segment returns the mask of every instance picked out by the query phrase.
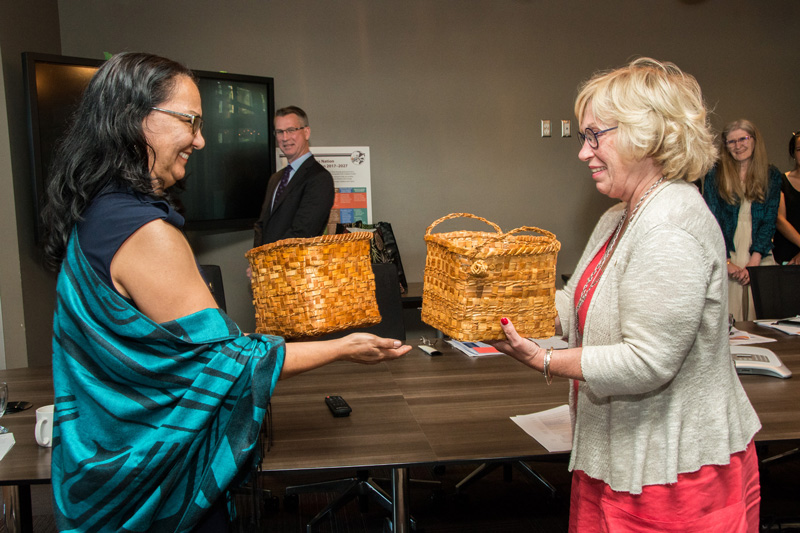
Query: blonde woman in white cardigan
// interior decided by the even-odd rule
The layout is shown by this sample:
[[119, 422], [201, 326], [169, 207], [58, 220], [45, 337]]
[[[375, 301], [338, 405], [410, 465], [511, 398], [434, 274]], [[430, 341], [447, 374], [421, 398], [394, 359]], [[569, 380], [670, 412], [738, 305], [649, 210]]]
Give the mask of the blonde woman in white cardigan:
[[554, 375], [572, 379], [570, 402], [574, 432], [570, 468], [573, 472], [570, 531], [705, 531], [712, 525], [726, 531], [758, 531], [760, 488], [753, 438], [761, 425], [735, 373], [728, 347], [726, 251], [722, 235], [693, 181], [705, 174], [717, 156], [698, 83], [673, 64], [642, 58], [620, 69], [596, 75], [582, 86], [574, 108], [580, 124], [580, 159], [587, 163], [597, 191], [621, 202], [602, 215], [566, 288], [556, 294], [557, 327], [570, 342], [567, 350], [544, 349], [517, 334], [509, 319], [500, 320], [508, 340], [494, 343], [496, 347], [544, 374], [548, 383]]

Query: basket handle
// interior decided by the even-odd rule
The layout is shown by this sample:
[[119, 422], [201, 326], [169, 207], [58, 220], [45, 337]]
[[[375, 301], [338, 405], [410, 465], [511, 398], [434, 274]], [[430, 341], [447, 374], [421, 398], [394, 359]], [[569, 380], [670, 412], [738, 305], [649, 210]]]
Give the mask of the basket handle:
[[440, 223], [450, 219], [463, 217], [467, 218], [471, 218], [482, 221], [489, 225], [494, 229], [497, 234], [502, 236], [502, 231], [500, 227], [494, 223], [489, 221], [486, 219], [479, 216], [467, 213], [452, 213], [440, 218], [429, 225], [426, 231], [425, 236], [430, 235], [432, 230], [436, 226]]
[[537, 227], [531, 226], [525, 226], [513, 229], [507, 232], [505, 235], [509, 235], [517, 232], [526, 231], [531, 231], [539, 233], [548, 238], [555, 240], [556, 236], [552, 233], [546, 230]]
[[546, 230], [532, 226], [525, 226], [513, 229], [505, 233], [501, 233], [490, 237], [478, 247], [474, 251], [470, 256], [471, 260], [476, 259], [486, 245], [501, 239], [518, 232], [525, 231], [534, 231], [541, 234], [546, 237], [555, 240], [556, 238], [554, 234]]

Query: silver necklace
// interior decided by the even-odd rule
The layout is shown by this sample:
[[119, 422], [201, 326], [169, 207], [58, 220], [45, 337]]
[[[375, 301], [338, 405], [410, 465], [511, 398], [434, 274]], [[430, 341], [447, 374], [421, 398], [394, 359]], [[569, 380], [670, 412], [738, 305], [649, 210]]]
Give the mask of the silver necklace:
[[[577, 315], [589, 293], [598, 282], [604, 269], [605, 265], [613, 250], [616, 242], [620, 234], [627, 215], [627, 207], [623, 212], [619, 222], [616, 228], [611, 241], [607, 247], [600, 262], [596, 266], [590, 275], [581, 291], [580, 297], [576, 309], [576, 326], [577, 324]], [[643, 194], [635, 205], [631, 212], [629, 223], [632, 223], [633, 219], [643, 202], [652, 191], [666, 179], [662, 176]]]

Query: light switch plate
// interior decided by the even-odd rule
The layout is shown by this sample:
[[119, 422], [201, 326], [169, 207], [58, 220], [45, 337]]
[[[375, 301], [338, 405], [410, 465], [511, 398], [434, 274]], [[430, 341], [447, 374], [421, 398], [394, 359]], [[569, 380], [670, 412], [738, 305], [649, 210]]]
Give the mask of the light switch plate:
[[569, 120], [561, 120], [561, 136], [564, 137], [571, 137], [571, 121]]

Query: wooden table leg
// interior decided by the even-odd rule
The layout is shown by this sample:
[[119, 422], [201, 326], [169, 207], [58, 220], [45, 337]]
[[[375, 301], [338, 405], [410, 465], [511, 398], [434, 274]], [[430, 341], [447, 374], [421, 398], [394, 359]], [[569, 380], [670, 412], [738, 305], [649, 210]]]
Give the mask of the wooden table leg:
[[18, 485], [19, 506], [20, 528], [21, 533], [33, 533], [32, 504], [30, 485]]
[[5, 529], [12, 532], [33, 533], [32, 507], [30, 485], [7, 485], [2, 487], [2, 499], [3, 515], [0, 520], [5, 521]]

